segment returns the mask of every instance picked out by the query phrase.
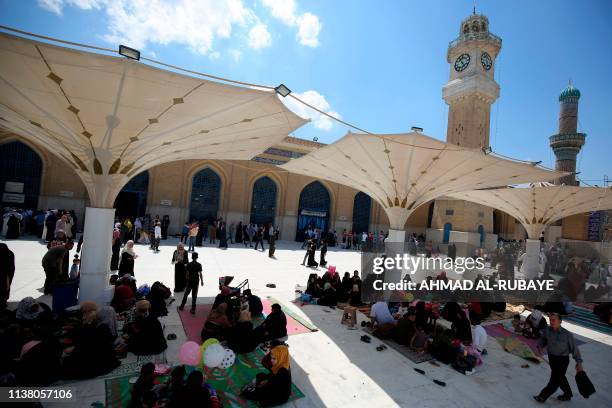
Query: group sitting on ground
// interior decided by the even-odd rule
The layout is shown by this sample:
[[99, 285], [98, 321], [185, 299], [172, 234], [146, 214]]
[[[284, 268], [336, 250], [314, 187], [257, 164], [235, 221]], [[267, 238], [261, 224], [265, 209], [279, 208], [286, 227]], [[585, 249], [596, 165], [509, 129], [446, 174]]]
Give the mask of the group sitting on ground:
[[361, 280], [356, 269], [352, 277], [346, 272], [341, 280], [338, 273], [332, 267], [321, 276], [319, 276], [315, 273], [310, 274], [306, 285], [306, 289], [301, 296], [302, 303], [311, 303], [324, 306], [334, 307], [341, 303], [347, 303], [351, 306], [358, 307], [362, 305], [361, 298]]
[[251, 319], [263, 315], [263, 306], [260, 298], [254, 295], [247, 288], [241, 296], [236, 290], [223, 285], [213, 304], [213, 308], [204, 323], [201, 333], [202, 341], [212, 338], [222, 341], [227, 341], [230, 348], [239, 353], [244, 353], [252, 351], [261, 343], [281, 339], [287, 336], [287, 320], [281, 306], [276, 303], [271, 306], [271, 313], [255, 328]]

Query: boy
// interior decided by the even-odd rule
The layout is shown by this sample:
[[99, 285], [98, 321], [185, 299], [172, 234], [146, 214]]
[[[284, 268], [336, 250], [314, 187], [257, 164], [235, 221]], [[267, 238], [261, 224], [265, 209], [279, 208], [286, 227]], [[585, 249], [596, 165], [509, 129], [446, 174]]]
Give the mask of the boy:
[[192, 252], [192, 261], [188, 263], [186, 267], [187, 281], [187, 286], [185, 290], [181, 305], [179, 306], [179, 310], [183, 310], [186, 303], [189, 293], [192, 292], [192, 306], [190, 312], [191, 314], [195, 314], [198, 289], [198, 279], [202, 287], [203, 285], [202, 268], [201, 264], [197, 262], [198, 256], [198, 252]]

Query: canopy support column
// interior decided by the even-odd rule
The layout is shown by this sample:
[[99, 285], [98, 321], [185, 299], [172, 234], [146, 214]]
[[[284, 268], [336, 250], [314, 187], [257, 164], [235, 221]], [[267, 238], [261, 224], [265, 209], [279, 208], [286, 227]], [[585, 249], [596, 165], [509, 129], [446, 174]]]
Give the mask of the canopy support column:
[[109, 274], [110, 262], [112, 251], [112, 241], [113, 225], [115, 212], [115, 208], [102, 208], [86, 207], [85, 215], [83, 247], [81, 256], [82, 260], [81, 267], [79, 291], [79, 302], [90, 300], [95, 302], [101, 306], [109, 303], [111, 295], [109, 284]]
[[[389, 229], [388, 236], [385, 241], [385, 251], [388, 258], [395, 258], [396, 254], [403, 255], [405, 246], [405, 231], [401, 230]], [[400, 282], [403, 275], [403, 270], [399, 269], [393, 269], [391, 270], [386, 270], [385, 275], [385, 282]], [[389, 300], [393, 292], [389, 291], [385, 291], [385, 299]]]
[[526, 251], [525, 256], [523, 261], [522, 270], [525, 276], [525, 279], [536, 279], [540, 271], [539, 261], [540, 251], [540, 240], [534, 239], [526, 239]]

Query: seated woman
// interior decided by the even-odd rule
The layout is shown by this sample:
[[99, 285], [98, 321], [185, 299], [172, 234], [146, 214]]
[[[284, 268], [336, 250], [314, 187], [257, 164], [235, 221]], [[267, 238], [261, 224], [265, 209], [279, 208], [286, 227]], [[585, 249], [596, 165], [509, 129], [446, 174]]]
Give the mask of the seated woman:
[[287, 319], [279, 304], [276, 303], [271, 306], [271, 313], [266, 318], [263, 323], [254, 330], [254, 336], [258, 344], [264, 342], [285, 337], [287, 336]]
[[63, 365], [64, 377], [69, 378], [83, 379], [91, 378], [106, 374], [121, 364], [115, 356], [114, 339], [108, 326], [99, 321], [96, 303], [89, 301], [85, 301], [81, 306], [82, 318], [82, 327], [76, 333], [74, 341], [74, 347], [71, 351], [67, 350], [64, 352], [69, 352], [68, 356], [64, 358]]
[[236, 353], [247, 353], [253, 351], [257, 345], [253, 333], [253, 325], [251, 321], [251, 313], [247, 310], [241, 311], [237, 322], [228, 334], [229, 348], [231, 349]]
[[164, 335], [160, 322], [155, 317], [150, 314], [151, 303], [146, 300], [141, 300], [136, 303], [131, 321], [127, 322], [123, 328], [124, 336], [128, 350], [137, 355], [148, 355], [159, 354], [167, 348], [167, 344]]
[[350, 293], [349, 300], [349, 305], [354, 307], [358, 307], [363, 305], [362, 301], [361, 300], [361, 293], [359, 287], [359, 285], [353, 283], [352, 290]]
[[205, 341], [210, 338], [215, 338], [221, 341], [226, 339], [229, 332], [228, 332], [232, 325], [227, 315], [227, 303], [220, 303], [217, 307], [212, 310], [205, 323], [201, 332], [202, 341]]
[[32, 340], [24, 344], [21, 350], [21, 353], [14, 366], [14, 372], [18, 386], [45, 386], [57, 381], [61, 370], [61, 360], [62, 350], [61, 346], [57, 340], [53, 338], [48, 338], [45, 340]]
[[322, 292], [322, 287], [321, 287], [317, 284], [318, 278], [316, 274], [311, 274], [307, 283], [307, 287], [305, 293], [309, 295], [313, 298], [318, 298], [321, 296]]
[[202, 372], [194, 369], [188, 376], [185, 384], [177, 390], [172, 396], [168, 405], [168, 406], [173, 408], [194, 407], [209, 407], [220, 406], [214, 390], [209, 385], [204, 382], [204, 376]]
[[118, 314], [124, 311], [129, 310], [133, 307], [136, 301], [135, 297], [135, 293], [131, 287], [131, 286], [124, 282], [116, 286], [114, 292], [113, 298], [111, 301], [111, 305]]
[[155, 385], [155, 364], [151, 362], [142, 365], [139, 376], [131, 391], [131, 401], [130, 406], [135, 408], [138, 407], [143, 407], [150, 396]]
[[346, 302], [349, 300], [351, 291], [352, 291], [353, 283], [352, 279], [350, 276], [349, 272], [345, 272], [344, 277], [343, 277], [341, 282], [341, 286], [338, 292], [338, 301], [342, 302]]
[[409, 346], [412, 344], [413, 339], [415, 335], [416, 328], [415, 324], [416, 316], [416, 311], [414, 307], [409, 307], [406, 313], [398, 320], [396, 325], [392, 333], [393, 339], [398, 343], [402, 345]]
[[286, 345], [278, 345], [270, 350], [270, 373], [263, 373], [257, 374], [256, 379], [251, 383], [244, 387], [241, 395], [245, 398], [257, 402], [260, 406], [265, 407], [280, 405], [287, 402], [291, 393], [291, 380], [290, 365], [288, 349]]
[[248, 302], [248, 309], [251, 315], [251, 316], [255, 317], [262, 316], [263, 312], [263, 306], [261, 300], [258, 296], [252, 294], [250, 289], [245, 289], [243, 294]]
[[318, 305], [329, 306], [333, 306], [333, 307], [337, 306], [338, 301], [336, 291], [330, 282], [324, 283], [324, 289], [323, 293], [317, 302]]
[[33, 297], [26, 297], [20, 301], [17, 307], [15, 315], [16, 320], [21, 326], [28, 327], [44, 325], [49, 325], [52, 321], [52, 313], [50, 307], [41, 302], [37, 302]]
[[471, 330], [471, 324], [463, 310], [459, 310], [456, 317], [452, 323], [451, 327], [453, 334], [453, 339], [457, 339], [464, 343], [471, 343], [472, 339]]

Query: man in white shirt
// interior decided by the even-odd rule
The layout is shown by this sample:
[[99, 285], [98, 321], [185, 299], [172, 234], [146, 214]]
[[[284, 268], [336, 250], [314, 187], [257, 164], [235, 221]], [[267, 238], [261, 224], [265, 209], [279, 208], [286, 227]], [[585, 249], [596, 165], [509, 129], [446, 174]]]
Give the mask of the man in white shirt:
[[154, 248], [155, 252], [159, 252], [159, 246], [161, 238], [161, 224], [158, 220], [155, 225], [154, 232], [154, 241], [155, 239]]
[[371, 308], [370, 317], [373, 328], [373, 335], [380, 338], [384, 338], [390, 336], [396, 324], [396, 321], [391, 314], [388, 307], [387, 303], [383, 301], [378, 301], [373, 304]]

